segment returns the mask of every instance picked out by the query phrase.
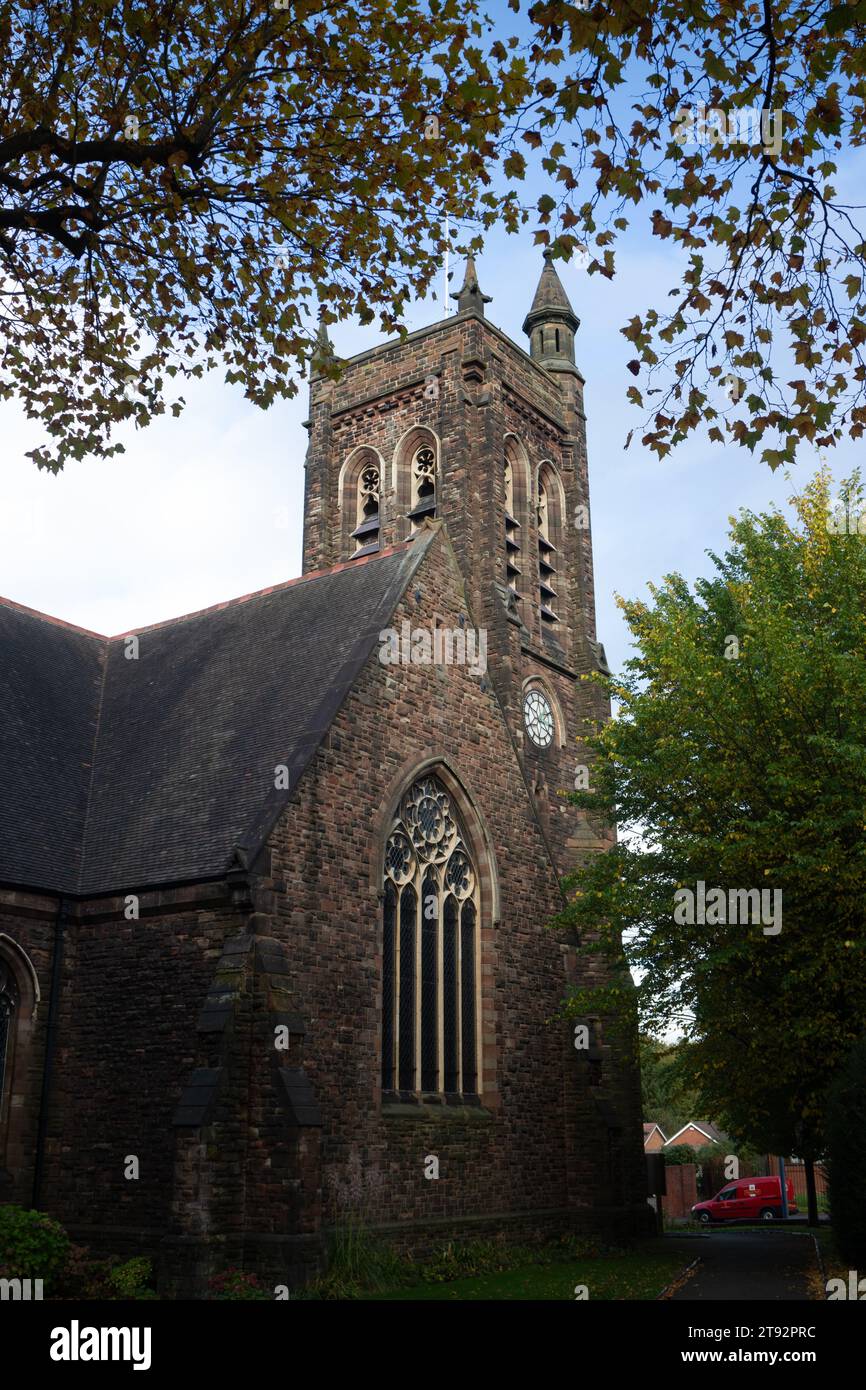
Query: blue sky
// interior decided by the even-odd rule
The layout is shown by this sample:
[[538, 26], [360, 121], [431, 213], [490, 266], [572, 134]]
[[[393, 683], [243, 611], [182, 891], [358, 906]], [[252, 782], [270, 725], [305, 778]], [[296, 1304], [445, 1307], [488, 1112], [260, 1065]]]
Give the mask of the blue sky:
[[[300, 566], [307, 390], [263, 414], [215, 375], [186, 389], [187, 407], [180, 419], [164, 418], [145, 431], [119, 433], [128, 451], [118, 458], [70, 463], [59, 478], [38, 472], [24, 455], [38, 437], [14, 401], [0, 406], [4, 451], [0, 474], [0, 594], [98, 632], [115, 633], [187, 612], [296, 576]], [[706, 550], [724, 548], [728, 516], [740, 508], [784, 503], [792, 484], [740, 449], [718, 447], [696, 436], [661, 463], [635, 439], [624, 453], [625, 435], [642, 417], [625, 399], [632, 350], [618, 329], [633, 313], [662, 298], [678, 279], [674, 252], [650, 235], [645, 214], [619, 249], [613, 282], [559, 262], [560, 272], [581, 323], [575, 350], [585, 379], [599, 630], [614, 669], [628, 656], [628, 635], [614, 601], [615, 590], [627, 596], [645, 595], [647, 582], [677, 569], [691, 579], [710, 570]], [[543, 262], [528, 230], [522, 237], [492, 233], [477, 264], [481, 286], [492, 298], [487, 317], [523, 346], [522, 325]], [[382, 341], [377, 329], [342, 323], [331, 330], [338, 353], [349, 355]], [[417, 328], [442, 317], [442, 297], [412, 306], [407, 326]], [[837, 478], [857, 461], [854, 445], [837, 449], [831, 461]], [[805, 454], [794, 477], [802, 483], [817, 463], [817, 456]], [[454, 265], [451, 285], [460, 284], [462, 264]]]

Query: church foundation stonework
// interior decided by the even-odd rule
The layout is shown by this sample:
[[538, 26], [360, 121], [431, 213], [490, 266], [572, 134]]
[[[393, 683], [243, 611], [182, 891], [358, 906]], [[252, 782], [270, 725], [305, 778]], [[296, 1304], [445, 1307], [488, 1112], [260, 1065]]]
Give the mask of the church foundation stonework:
[[562, 902], [560, 879], [578, 860], [613, 843], [565, 799], [582, 764], [580, 734], [609, 713], [597, 685], [580, 678], [605, 667], [595, 616], [582, 376], [575, 363], [576, 317], [549, 259], [525, 323], [529, 353], [491, 324], [471, 261], [452, 317], [351, 359], [338, 378], [312, 374], [302, 577], [269, 590], [110, 640], [0, 600], [0, 1145], [0, 1201], [39, 1206], [96, 1250], [153, 1256], [166, 1296], [201, 1297], [209, 1276], [234, 1265], [291, 1289], [321, 1271], [329, 1230], [350, 1219], [407, 1250], [423, 1253], [442, 1240], [502, 1233], [523, 1242], [575, 1230], [622, 1238], [647, 1228], [639, 1085], [632, 1051], [596, 1020], [587, 1051], [558, 1014], [569, 984], [580, 981], [574, 942], [548, 929]]

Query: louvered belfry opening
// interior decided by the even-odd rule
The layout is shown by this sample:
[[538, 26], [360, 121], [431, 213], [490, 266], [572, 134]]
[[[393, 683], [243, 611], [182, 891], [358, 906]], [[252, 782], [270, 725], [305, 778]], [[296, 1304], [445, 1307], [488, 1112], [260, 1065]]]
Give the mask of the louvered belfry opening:
[[547, 483], [543, 475], [539, 477], [537, 518], [538, 522], [538, 555], [539, 577], [540, 612], [543, 625], [552, 627], [559, 621], [555, 606], [559, 600], [555, 586], [557, 550], [550, 538], [550, 520], [551, 500]]
[[434, 449], [425, 443], [414, 452], [411, 466], [412, 500], [413, 504], [408, 514], [414, 531], [423, 519], [436, 517], [436, 455]]
[[521, 546], [520, 541], [520, 524], [515, 515], [516, 510], [514, 498], [514, 477], [512, 462], [506, 457], [504, 462], [505, 503], [504, 527], [506, 584], [516, 595], [521, 574], [520, 563]]
[[[479, 881], [472, 855], [449, 793], [437, 777], [428, 774], [415, 781], [401, 800], [386, 844], [383, 919], [382, 1090], [386, 1093], [436, 1094], [477, 1096], [479, 1089], [478, 1061]], [[399, 926], [394, 926], [399, 905]]]
[[369, 463], [361, 469], [358, 480], [357, 495], [357, 525], [351, 534], [356, 544], [354, 557], [378, 552], [380, 545], [380, 473], [378, 467]]

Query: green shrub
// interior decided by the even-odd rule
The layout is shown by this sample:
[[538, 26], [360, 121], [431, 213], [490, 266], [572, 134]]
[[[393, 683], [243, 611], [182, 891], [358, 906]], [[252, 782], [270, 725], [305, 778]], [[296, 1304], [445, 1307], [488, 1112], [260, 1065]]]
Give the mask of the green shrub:
[[303, 1292], [304, 1297], [329, 1300], [358, 1298], [362, 1293], [409, 1285], [417, 1280], [417, 1269], [384, 1242], [373, 1237], [357, 1218], [350, 1218], [337, 1224], [330, 1234], [327, 1271]]
[[71, 1243], [64, 1266], [57, 1276], [55, 1295], [61, 1299], [100, 1301], [116, 1298], [117, 1294], [109, 1280], [112, 1263], [108, 1260], [95, 1258], [88, 1247]]
[[87, 1246], [70, 1245], [65, 1263], [56, 1280], [54, 1296], [63, 1300], [112, 1301], [142, 1301], [157, 1300], [158, 1294], [148, 1286], [152, 1272], [151, 1261], [144, 1257], [135, 1257], [120, 1263], [116, 1259], [95, 1257]]
[[108, 1282], [114, 1291], [117, 1298], [137, 1301], [155, 1299], [158, 1295], [148, 1286], [152, 1275], [151, 1261], [145, 1257], [134, 1257], [123, 1263], [112, 1267], [108, 1274]]
[[697, 1162], [697, 1154], [695, 1148], [687, 1144], [682, 1145], [678, 1145], [664, 1151], [665, 1163], [667, 1166], [689, 1164]]
[[851, 1268], [866, 1269], [866, 1203], [863, 1198], [862, 1157], [866, 1147], [866, 1038], [862, 1038], [852, 1049], [830, 1092], [826, 1125], [830, 1206], [837, 1246], [841, 1255]]
[[256, 1275], [232, 1268], [211, 1278], [208, 1283], [208, 1298], [212, 1301], [271, 1301], [272, 1292], [261, 1286]]
[[70, 1250], [70, 1241], [62, 1226], [44, 1213], [12, 1205], [0, 1206], [0, 1266], [7, 1278], [41, 1278], [47, 1289], [63, 1268]]
[[547, 1266], [582, 1259], [625, 1254], [621, 1246], [610, 1245], [593, 1236], [564, 1234], [542, 1245], [524, 1246], [509, 1243], [503, 1238], [448, 1242], [423, 1259], [403, 1256], [374, 1236], [356, 1220], [350, 1220], [335, 1228], [332, 1234], [329, 1265], [325, 1274], [292, 1297], [300, 1299], [354, 1300], [367, 1294], [415, 1286], [421, 1283], [433, 1284], [448, 1283], [461, 1278], [501, 1272], [531, 1265]]

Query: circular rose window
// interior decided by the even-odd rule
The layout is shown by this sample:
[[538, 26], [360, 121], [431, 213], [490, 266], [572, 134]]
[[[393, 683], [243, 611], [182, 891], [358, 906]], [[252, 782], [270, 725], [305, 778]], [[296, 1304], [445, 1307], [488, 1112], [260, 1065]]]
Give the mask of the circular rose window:
[[553, 741], [554, 731], [554, 719], [551, 704], [541, 690], [533, 689], [526, 694], [523, 705], [525, 726], [530, 738], [535, 745], [541, 748], [548, 748]]

